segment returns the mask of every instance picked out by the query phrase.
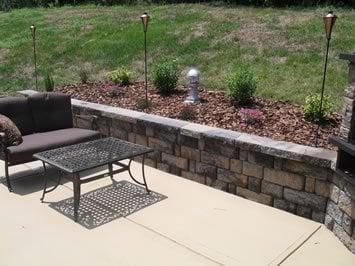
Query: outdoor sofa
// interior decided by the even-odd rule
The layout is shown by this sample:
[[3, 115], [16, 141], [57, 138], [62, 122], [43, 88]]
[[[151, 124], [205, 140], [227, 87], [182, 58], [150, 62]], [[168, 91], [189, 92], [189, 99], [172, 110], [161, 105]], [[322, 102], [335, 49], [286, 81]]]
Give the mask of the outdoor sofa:
[[10, 119], [17, 127], [22, 136], [22, 144], [10, 146], [6, 144], [6, 134], [0, 131], [0, 159], [5, 162], [5, 174], [7, 186], [10, 192], [12, 191], [9, 175], [9, 167], [16, 165], [34, 161], [33, 154], [39, 152], [60, 147], [96, 139], [100, 137], [100, 133], [96, 131], [87, 129], [74, 128], [70, 96], [63, 94], [53, 92], [49, 93], [38, 93], [25, 97], [10, 97], [0, 98], [0, 114]]

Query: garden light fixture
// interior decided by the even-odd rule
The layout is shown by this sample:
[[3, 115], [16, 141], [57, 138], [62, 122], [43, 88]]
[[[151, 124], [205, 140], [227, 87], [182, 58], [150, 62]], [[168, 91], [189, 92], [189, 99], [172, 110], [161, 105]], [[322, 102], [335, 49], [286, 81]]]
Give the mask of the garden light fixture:
[[38, 90], [38, 82], [37, 65], [36, 47], [36, 26], [31, 24], [30, 29], [32, 37], [33, 51], [34, 62], [35, 82], [36, 90]]
[[147, 108], [148, 106], [148, 98], [147, 81], [147, 44], [146, 35], [148, 27], [149, 20], [150, 18], [146, 11], [145, 13], [144, 11], [143, 15], [141, 15], [142, 25], [143, 23], [144, 39], [144, 54], [145, 58], [144, 62], [145, 66], [145, 104]]
[[[327, 39], [326, 50], [325, 61], [323, 74], [323, 78], [321, 90], [321, 96], [319, 112], [319, 117], [322, 117], [323, 105], [324, 96], [325, 82], [327, 69], [328, 59], [329, 49], [332, 31], [337, 17], [333, 12], [334, 11], [329, 11], [328, 14], [323, 17], [325, 27], [326, 39]], [[315, 146], [317, 146], [318, 145], [319, 129], [321, 121], [318, 121], [318, 125], [316, 135]]]
[[199, 103], [200, 101], [200, 99], [198, 95], [198, 89], [200, 74], [198, 70], [193, 68], [188, 72], [187, 76], [189, 80], [189, 94], [185, 101], [183, 102], [188, 103]]

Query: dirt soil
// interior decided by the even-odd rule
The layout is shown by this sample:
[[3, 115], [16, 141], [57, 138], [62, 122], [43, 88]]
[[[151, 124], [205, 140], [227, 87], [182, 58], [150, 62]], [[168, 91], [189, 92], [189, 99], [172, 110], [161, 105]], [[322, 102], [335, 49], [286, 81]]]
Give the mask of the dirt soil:
[[[145, 112], [162, 116], [181, 119], [210, 126], [249, 133], [272, 138], [278, 140], [288, 141], [309, 146], [315, 146], [316, 133], [318, 125], [305, 120], [301, 106], [296, 105], [285, 102], [266, 99], [256, 98], [254, 104], [248, 107], [240, 107], [232, 103], [224, 91], [210, 91], [204, 88], [200, 90], [199, 95], [202, 100], [200, 104], [186, 105], [184, 101], [188, 93], [186, 88], [180, 87], [173, 95], [167, 96], [163, 96], [159, 95], [151, 84], [148, 88], [148, 97], [152, 104]], [[56, 90], [70, 95], [74, 98], [86, 101], [141, 111], [138, 102], [144, 98], [144, 83], [137, 82], [127, 86], [118, 86], [111, 83], [93, 82], [95, 83], [67, 85], [56, 88]], [[328, 143], [328, 138], [332, 135], [337, 135], [338, 133], [341, 121], [341, 116], [337, 114], [333, 114], [329, 119], [328, 123], [319, 127], [319, 134], [318, 147], [330, 149], [336, 148]], [[241, 108], [249, 108], [258, 110], [259, 116], [255, 121], [250, 121], [240, 112]]]

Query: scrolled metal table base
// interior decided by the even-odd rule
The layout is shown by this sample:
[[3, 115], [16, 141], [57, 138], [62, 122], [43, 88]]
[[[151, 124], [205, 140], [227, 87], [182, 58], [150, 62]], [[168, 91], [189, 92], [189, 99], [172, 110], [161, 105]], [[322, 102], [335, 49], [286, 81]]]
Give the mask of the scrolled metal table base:
[[[146, 181], [145, 172], [145, 156], [143, 153], [142, 158], [142, 163], [141, 161], [142, 169], [142, 176], [143, 182], [138, 181], [133, 175], [131, 171], [131, 164], [133, 160], [133, 158], [129, 159], [129, 161], [128, 165], [119, 162], [113, 163], [113, 164], [117, 165], [127, 170], [129, 174], [129, 175], [134, 182], [145, 187], [147, 192], [150, 193], [150, 189], [149, 189]], [[109, 172], [112, 172], [112, 165], [110, 166], [109, 164]], [[112, 180], [114, 181], [113, 177], [114, 176], [110, 174]]]
[[150, 191], [147, 184], [145, 174], [145, 168], [144, 170], [145, 164], [145, 157], [143, 154], [142, 164], [141, 162], [142, 168], [142, 175], [143, 181], [144, 183], [141, 182], [135, 179], [132, 174], [131, 169], [131, 163], [133, 159], [130, 159], [128, 166], [128, 171], [130, 176], [132, 180], [138, 184], [145, 186], [146, 189], [149, 194], [150, 192]]
[[[79, 173], [72, 174], [73, 189], [74, 197], [74, 221], [77, 222], [78, 220], [78, 213], [80, 201], [81, 184], [96, 180], [105, 177], [110, 177], [112, 181], [115, 181], [113, 176], [117, 173], [122, 173], [120, 172], [128, 171], [129, 175], [134, 182], [145, 187], [148, 194], [150, 193], [147, 182], [146, 183], [145, 171], [144, 166], [145, 168], [145, 154], [142, 155], [143, 158], [141, 163], [142, 167], [142, 176], [143, 182], [137, 180], [133, 175], [131, 171], [131, 165], [133, 158], [129, 159], [128, 165], [120, 162], [114, 162], [108, 164], [108, 172], [100, 174], [84, 179], [80, 179]], [[41, 199], [42, 203], [46, 194], [55, 190], [59, 185], [63, 174], [61, 170], [56, 185], [52, 188], [47, 191], [47, 171], [45, 163], [43, 161], [44, 175], [44, 186], [43, 193]], [[122, 167], [119, 169], [113, 171], [113, 164]]]
[[48, 179], [47, 170], [46, 166], [44, 162], [41, 163], [43, 163], [44, 175], [44, 183], [43, 187], [44, 187], [42, 195], [41, 199], [40, 197], [41, 202], [43, 202], [45, 197], [45, 194], [53, 191], [59, 186], [61, 179], [63, 175], [63, 172], [61, 171], [59, 171], [59, 175], [57, 181], [57, 182], [54, 187], [50, 188], [52, 189], [47, 190], [47, 185]]

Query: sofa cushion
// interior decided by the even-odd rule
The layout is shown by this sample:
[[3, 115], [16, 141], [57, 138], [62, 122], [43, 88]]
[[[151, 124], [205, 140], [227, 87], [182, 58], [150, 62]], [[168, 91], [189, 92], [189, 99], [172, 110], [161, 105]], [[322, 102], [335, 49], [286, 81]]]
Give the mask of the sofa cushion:
[[33, 154], [39, 152], [47, 150], [61, 147], [78, 143], [92, 140], [96, 139], [100, 137], [100, 133], [95, 131], [85, 129], [73, 128], [67, 128], [69, 129], [64, 129], [52, 131], [41, 133], [36, 133], [29, 135], [23, 136], [23, 143], [17, 146], [12, 146], [7, 148], [8, 158], [10, 163], [15, 164], [23, 163], [33, 161]]
[[51, 92], [46, 93], [37, 93], [29, 96], [28, 99], [29, 105], [31, 109], [34, 123], [35, 132], [44, 132], [68, 128], [73, 128], [73, 122], [70, 96], [61, 93]]
[[9, 118], [5, 116], [0, 114], [0, 132], [4, 132], [5, 134], [5, 145], [8, 146], [18, 145], [22, 143], [22, 137], [21, 133], [17, 127]]
[[26, 135], [34, 133], [34, 128], [33, 121], [27, 98], [25, 97], [5, 97], [0, 99], [0, 114], [4, 115], [10, 119], [17, 127], [20, 131], [22, 135]]

